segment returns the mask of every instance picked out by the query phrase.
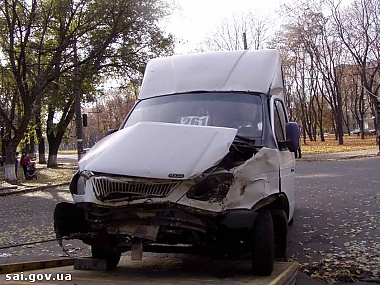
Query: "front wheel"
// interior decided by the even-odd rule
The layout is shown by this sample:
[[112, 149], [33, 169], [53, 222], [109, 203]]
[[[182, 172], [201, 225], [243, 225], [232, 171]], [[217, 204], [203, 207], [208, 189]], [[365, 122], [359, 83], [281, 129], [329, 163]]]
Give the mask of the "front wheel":
[[92, 253], [92, 257], [98, 259], [102, 259], [106, 260], [106, 269], [108, 270], [112, 270], [116, 268], [119, 262], [121, 257], [121, 253], [111, 248], [107, 248], [102, 246], [96, 245], [92, 245], [91, 248]]
[[271, 213], [268, 209], [262, 209], [259, 213], [255, 220], [252, 235], [252, 239], [251, 260], [252, 270], [253, 274], [261, 276], [267, 276], [271, 274], [273, 270], [274, 264], [274, 236], [273, 221]]
[[274, 231], [274, 246], [275, 258], [279, 260], [286, 261], [287, 238], [288, 224], [288, 219], [287, 215], [285, 211], [280, 209], [272, 209], [271, 212], [273, 221]]

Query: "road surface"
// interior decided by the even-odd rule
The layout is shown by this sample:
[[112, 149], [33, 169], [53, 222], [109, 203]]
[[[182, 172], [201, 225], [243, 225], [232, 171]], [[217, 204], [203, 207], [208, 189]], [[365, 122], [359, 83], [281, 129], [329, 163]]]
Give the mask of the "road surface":
[[[355, 281], [355, 284], [371, 284], [358, 282], [357, 280], [372, 281], [379, 280], [380, 248], [379, 208], [380, 202], [380, 162], [378, 157], [373, 158], [355, 159], [336, 161], [298, 161], [297, 168], [296, 207], [294, 224], [289, 230], [289, 239], [288, 256], [302, 265], [302, 272], [299, 284], [328, 284], [327, 281], [350, 282]], [[0, 197], [0, 213], [1, 221], [0, 246], [54, 238], [52, 213], [56, 204], [62, 201], [72, 201], [67, 188], [60, 188], [3, 197]], [[47, 243], [7, 249], [0, 249], [0, 264], [51, 258], [55, 258], [64, 254], [56, 242]], [[88, 246], [78, 241], [66, 241], [65, 246], [72, 256], [89, 256]]]

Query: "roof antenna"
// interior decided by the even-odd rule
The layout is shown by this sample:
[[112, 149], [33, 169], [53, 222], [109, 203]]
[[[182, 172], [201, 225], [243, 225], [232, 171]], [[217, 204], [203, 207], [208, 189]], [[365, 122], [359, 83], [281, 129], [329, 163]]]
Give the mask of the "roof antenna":
[[248, 49], [247, 45], [247, 41], [246, 34], [244, 31], [243, 36], [243, 40], [244, 50], [247, 50]]

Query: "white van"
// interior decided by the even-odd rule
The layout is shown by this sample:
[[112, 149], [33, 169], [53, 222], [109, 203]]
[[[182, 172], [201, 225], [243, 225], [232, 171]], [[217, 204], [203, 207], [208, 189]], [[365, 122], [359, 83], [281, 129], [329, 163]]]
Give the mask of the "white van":
[[277, 50], [262, 50], [257, 51], [233, 51], [192, 54], [153, 59], [147, 65], [139, 98], [119, 129], [96, 144], [79, 162], [79, 170], [72, 179], [70, 188], [75, 204], [67, 203], [58, 204], [55, 211], [55, 228], [58, 237], [66, 236], [79, 238], [92, 246], [93, 257], [107, 260], [108, 269], [116, 268], [122, 252], [132, 250], [132, 254], [144, 251], [175, 252], [180, 251], [195, 252], [221, 258], [251, 258], [253, 274], [270, 276], [275, 258], [285, 258], [287, 227], [293, 218], [294, 206], [295, 166], [294, 151], [298, 149], [299, 139], [299, 129], [297, 124], [288, 122], [285, 101], [280, 56]]

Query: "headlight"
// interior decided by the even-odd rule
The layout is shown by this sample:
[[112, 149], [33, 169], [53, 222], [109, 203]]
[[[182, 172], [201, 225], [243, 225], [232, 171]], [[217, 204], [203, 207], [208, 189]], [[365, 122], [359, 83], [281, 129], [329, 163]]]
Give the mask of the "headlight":
[[197, 200], [215, 202], [219, 202], [223, 200], [226, 196], [233, 181], [233, 173], [215, 173], [210, 175], [206, 178], [197, 184], [192, 187], [186, 194], [188, 198]]
[[79, 172], [76, 173], [73, 178], [70, 184], [70, 191], [72, 194], [79, 195], [83, 195], [85, 194], [86, 184], [93, 174], [92, 172], [88, 171], [85, 170], [85, 171], [79, 173]]
[[79, 195], [83, 195], [85, 194], [86, 186], [87, 181], [93, 176], [93, 173], [91, 171], [85, 170], [81, 172], [77, 182], [77, 194]]
[[83, 176], [79, 176], [77, 183], [77, 195], [84, 195], [85, 193], [86, 183], [87, 179]]

